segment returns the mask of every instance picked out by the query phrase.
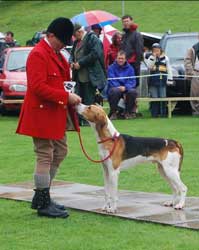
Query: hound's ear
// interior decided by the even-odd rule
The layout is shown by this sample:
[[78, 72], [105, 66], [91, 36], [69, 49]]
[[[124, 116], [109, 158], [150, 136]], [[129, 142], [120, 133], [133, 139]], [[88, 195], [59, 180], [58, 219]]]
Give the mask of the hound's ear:
[[107, 122], [106, 117], [103, 113], [97, 113], [96, 115], [97, 125], [98, 123], [101, 128], [105, 126]]
[[99, 107], [103, 109], [103, 105], [102, 107], [99, 103], [95, 103], [94, 105]]

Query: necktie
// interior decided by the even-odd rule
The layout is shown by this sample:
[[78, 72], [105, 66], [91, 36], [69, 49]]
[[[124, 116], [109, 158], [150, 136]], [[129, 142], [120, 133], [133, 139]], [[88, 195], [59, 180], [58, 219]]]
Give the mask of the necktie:
[[82, 42], [82, 40], [79, 40], [77, 44], [77, 48], [79, 48], [81, 46]]

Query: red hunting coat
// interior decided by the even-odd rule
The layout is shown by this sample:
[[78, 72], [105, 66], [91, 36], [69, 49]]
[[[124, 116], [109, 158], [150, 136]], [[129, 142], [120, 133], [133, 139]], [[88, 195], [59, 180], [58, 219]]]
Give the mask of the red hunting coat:
[[17, 133], [34, 137], [48, 139], [62, 139], [65, 133], [67, 125], [67, 114], [69, 111], [74, 124], [75, 129], [79, 131], [79, 127], [73, 107], [67, 105], [68, 101], [68, 93], [64, 89], [63, 81], [70, 81], [69, 66], [64, 57], [60, 60], [51, 47], [43, 40], [41, 40], [30, 53], [27, 62], [27, 91], [20, 115], [17, 129]]

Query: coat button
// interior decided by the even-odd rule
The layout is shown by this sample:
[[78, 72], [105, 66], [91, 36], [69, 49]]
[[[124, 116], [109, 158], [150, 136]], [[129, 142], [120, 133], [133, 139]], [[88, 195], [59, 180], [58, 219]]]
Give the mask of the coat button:
[[38, 107], [43, 108], [43, 105], [42, 104]]
[[64, 103], [61, 101], [58, 102], [58, 103], [63, 105]]

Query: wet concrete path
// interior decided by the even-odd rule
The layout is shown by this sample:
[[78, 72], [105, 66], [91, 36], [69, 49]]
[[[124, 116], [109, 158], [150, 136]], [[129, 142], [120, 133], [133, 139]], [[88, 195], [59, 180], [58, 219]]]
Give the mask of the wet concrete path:
[[[116, 214], [111, 214], [112, 216], [116, 216], [124, 218], [170, 225], [172, 226], [181, 227], [199, 230], [199, 197], [186, 197], [186, 205], [184, 209], [180, 211], [175, 210], [170, 207], [164, 207], [163, 204], [165, 201], [170, 200], [171, 196], [166, 194], [158, 193], [134, 192], [135, 191], [119, 190], [119, 197], [118, 210]], [[104, 187], [76, 183], [72, 183], [61, 181], [55, 181], [51, 189], [51, 195], [54, 200], [65, 205], [66, 207], [85, 211], [109, 215], [101, 210], [101, 208], [104, 204]], [[32, 201], [33, 191], [33, 184], [29, 181], [24, 183], [19, 183], [4, 185], [0, 185], [0, 198], [28, 201]]]

